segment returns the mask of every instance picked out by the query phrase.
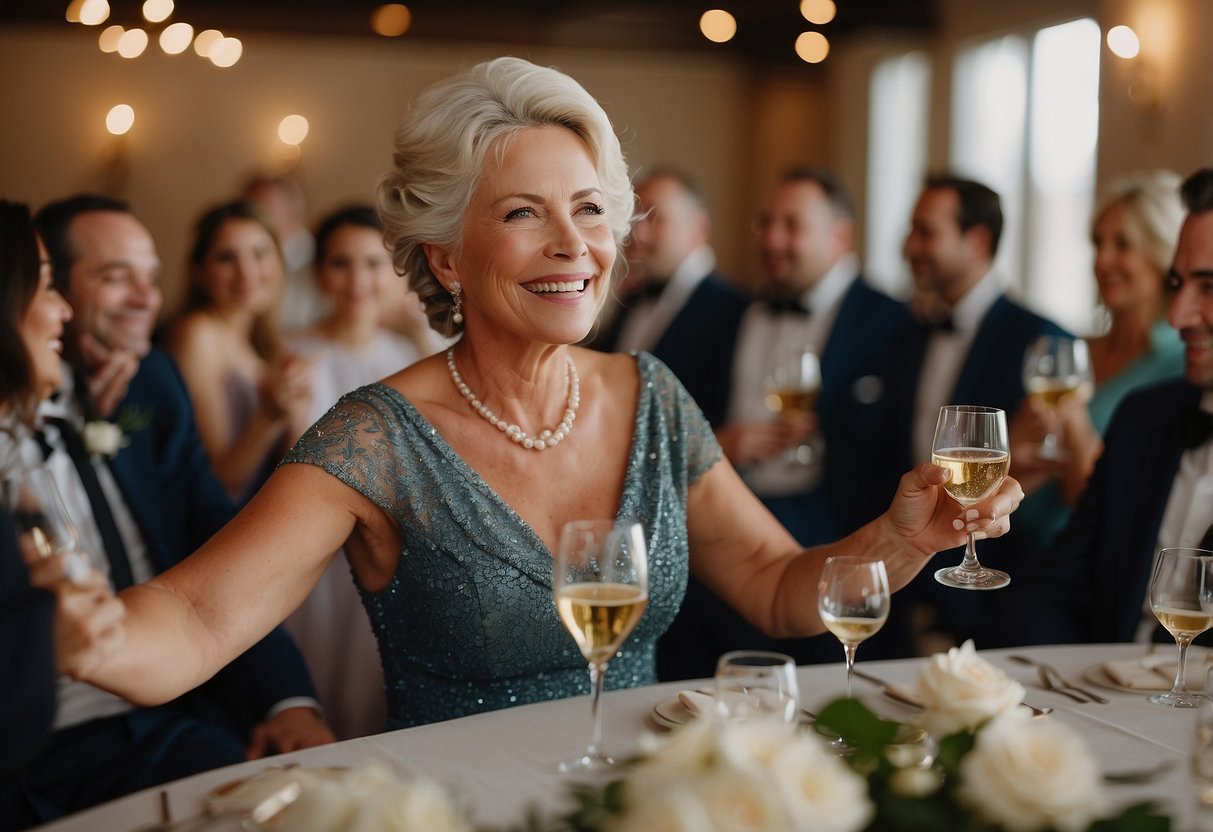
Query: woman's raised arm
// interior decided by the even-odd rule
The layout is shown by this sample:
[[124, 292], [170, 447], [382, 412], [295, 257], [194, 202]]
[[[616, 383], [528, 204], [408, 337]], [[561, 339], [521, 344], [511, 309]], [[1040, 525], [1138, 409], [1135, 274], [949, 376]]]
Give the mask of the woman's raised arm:
[[943, 469], [925, 462], [903, 476], [887, 512], [839, 541], [803, 550], [744, 484], [727, 460], [721, 460], [691, 486], [687, 500], [692, 573], [753, 624], [773, 637], [800, 637], [824, 632], [816, 604], [817, 584], [825, 558], [834, 555], [864, 555], [885, 561], [892, 589], [905, 587], [935, 552], [963, 545], [970, 530], [982, 537], [997, 537], [1009, 531], [1009, 515], [1024, 497], [1017, 481], [1008, 477], [993, 497], [965, 509], [951, 499], [941, 487], [949, 474]]

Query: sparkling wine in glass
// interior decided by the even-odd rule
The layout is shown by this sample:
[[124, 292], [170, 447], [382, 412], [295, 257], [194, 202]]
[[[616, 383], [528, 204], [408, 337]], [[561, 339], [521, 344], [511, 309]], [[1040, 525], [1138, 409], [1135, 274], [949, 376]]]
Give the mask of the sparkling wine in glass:
[[43, 465], [9, 471], [0, 482], [0, 504], [11, 513], [20, 532], [29, 536], [38, 555], [43, 558], [65, 554], [66, 573], [69, 580], [80, 583], [87, 579], [91, 571], [88, 559], [80, 550], [79, 534], [65, 507], [50, 471]]
[[843, 645], [847, 671], [847, 696], [852, 697], [852, 674], [858, 645], [879, 631], [887, 619], [890, 607], [890, 589], [884, 561], [851, 556], [837, 556], [826, 559], [818, 586], [818, 612], [826, 628], [836, 636]]
[[[1029, 397], [1052, 410], [1064, 396], [1088, 389], [1092, 383], [1092, 373], [1089, 352], [1085, 341], [1068, 337], [1047, 335], [1035, 340], [1025, 355], [1024, 368], [1024, 386]], [[1048, 432], [1035, 453], [1042, 459], [1059, 460], [1064, 458], [1064, 451], [1059, 447], [1058, 436]]]
[[[781, 347], [775, 350], [771, 367], [766, 379], [765, 401], [767, 408], [782, 418], [793, 418], [813, 411], [821, 386], [821, 371], [818, 357], [810, 345], [798, 343]], [[788, 464], [809, 465], [820, 459], [825, 447], [819, 433], [815, 432], [804, 442], [788, 449], [784, 455]]]
[[583, 756], [560, 763], [559, 770], [567, 774], [588, 773], [612, 767], [616, 762], [601, 750], [602, 738], [601, 699], [606, 669], [642, 616], [648, 597], [648, 577], [646, 547], [642, 526], [638, 523], [591, 520], [568, 522], [563, 528], [553, 566], [553, 595], [561, 621], [570, 632], [588, 663], [592, 690], [592, 737]]
[[1187, 690], [1185, 677], [1187, 649], [1194, 639], [1213, 625], [1213, 552], [1201, 549], [1179, 548], [1163, 548], [1155, 562], [1149, 588], [1149, 600], [1152, 612], [1175, 639], [1179, 650], [1178, 668], [1172, 688], [1169, 692], [1148, 697], [1148, 702], [1179, 708], [1196, 708], [1207, 698], [1203, 694]]
[[771, 719], [788, 724], [797, 722], [799, 711], [799, 695], [795, 662], [791, 657], [781, 653], [766, 651], [734, 651], [722, 655], [718, 661], [714, 679], [715, 691], [714, 701], [717, 714], [728, 720]]
[[[962, 506], [972, 505], [985, 499], [995, 492], [1009, 472], [1009, 447], [1005, 412], [996, 408], [968, 405], [949, 405], [941, 408], [933, 441], [932, 463], [951, 470], [951, 478], [942, 486]], [[1009, 584], [1011, 578], [1004, 572], [981, 566], [977, 560], [974, 533], [969, 533], [965, 553], [961, 565], [937, 570], [935, 579], [946, 586], [975, 590], [999, 589]]]

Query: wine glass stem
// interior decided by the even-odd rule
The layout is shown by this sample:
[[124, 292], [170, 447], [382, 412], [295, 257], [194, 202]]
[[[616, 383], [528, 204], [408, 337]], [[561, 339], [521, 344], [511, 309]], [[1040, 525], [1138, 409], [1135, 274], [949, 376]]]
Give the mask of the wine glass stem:
[[965, 553], [962, 562], [958, 568], [962, 570], [971, 572], [980, 570], [982, 568], [977, 559], [975, 544], [975, 537], [973, 533], [968, 533]]
[[602, 741], [602, 719], [601, 702], [607, 663], [600, 664], [590, 663], [589, 670], [592, 692], [592, 736], [585, 756], [593, 761], [602, 758], [603, 754], [600, 748]]
[[1185, 676], [1186, 660], [1186, 655], [1191, 639], [1183, 638], [1176, 638], [1179, 652], [1177, 671], [1171, 694], [1175, 696], [1179, 696], [1187, 693]]
[[849, 642], [843, 642], [846, 663], [847, 675], [847, 698], [853, 698], [852, 689], [852, 685], [853, 669], [855, 661], [857, 648], [857, 643]]

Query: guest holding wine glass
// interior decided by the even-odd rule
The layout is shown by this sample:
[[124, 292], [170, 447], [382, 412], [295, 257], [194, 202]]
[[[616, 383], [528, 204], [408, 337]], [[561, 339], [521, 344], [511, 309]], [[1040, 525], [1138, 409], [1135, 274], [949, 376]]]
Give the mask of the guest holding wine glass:
[[255, 205], [239, 201], [216, 206], [199, 219], [189, 257], [190, 287], [184, 313], [169, 333], [169, 351], [178, 362], [194, 404], [198, 429], [218, 477], [238, 504], [243, 504], [264, 481], [284, 453], [288, 424], [301, 422], [311, 398], [307, 363], [283, 350], [274, 315], [282, 288], [284, 262], [273, 228]]
[[[1102, 309], [1109, 325], [1106, 332], [1086, 340], [1094, 388], [1060, 398], [1053, 407], [1029, 398], [1014, 416], [1010, 427], [1014, 472], [1029, 496], [1016, 519], [1016, 536], [1031, 541], [1033, 550], [1044, 548], [1063, 527], [1104, 447], [1102, 438], [1120, 401], [1131, 391], [1183, 375], [1183, 346], [1177, 332], [1166, 321], [1168, 298], [1165, 279], [1184, 215], [1179, 195], [1180, 176], [1168, 170], [1141, 172], [1115, 181], [1095, 213], [1090, 232], [1094, 249], [1094, 273]], [[1034, 451], [1035, 444], [1048, 435], [1058, 436], [1058, 455], [1046, 460]]]
[[652, 561], [646, 611], [612, 663], [608, 686], [642, 685], [654, 681], [654, 642], [675, 614], [691, 571], [767, 633], [804, 636], [825, 630], [811, 598], [825, 557], [846, 549], [885, 561], [892, 587], [904, 586], [936, 550], [963, 544], [968, 531], [1003, 535], [1022, 492], [1010, 478], [992, 497], [962, 512], [942, 488], [946, 472], [926, 462], [903, 477], [888, 511], [841, 541], [805, 551], [765, 510], [722, 456], [709, 426], [677, 380], [653, 357], [601, 353], [571, 346], [585, 339], [599, 313], [632, 219], [633, 197], [620, 145], [602, 108], [570, 77], [522, 60], [503, 57], [439, 83], [418, 98], [396, 136], [394, 166], [380, 181], [380, 206], [396, 270], [408, 277], [440, 334], [462, 333], [453, 348], [350, 394], [310, 429], [239, 516], [179, 568], [122, 594], [127, 610], [127, 648], [86, 678], [144, 702], [156, 702], [195, 685], [299, 606], [343, 544], [379, 638], [392, 728], [587, 692], [585, 660], [560, 623], [552, 594], [553, 553], [565, 522], [589, 518], [628, 518], [642, 523]]
[[1015, 599], [1002, 610], [1004, 633], [1021, 644], [1046, 643], [1153, 641], [1173, 642], [1147, 606], [1147, 590], [1156, 554], [1163, 548], [1213, 548], [1213, 505], [1206, 487], [1213, 469], [1213, 170], [1202, 168], [1183, 182], [1180, 192], [1186, 212], [1166, 280], [1170, 299], [1168, 318], [1184, 346], [1184, 378], [1147, 387], [1127, 395], [1115, 411], [1104, 438], [1104, 448], [1065, 528], [1040, 557], [1026, 559], [1016, 567], [1016, 582], [1005, 597]]
[[[10, 829], [35, 823], [21, 786], [22, 770], [39, 754], [51, 730], [55, 715], [57, 673], [83, 672], [121, 645], [123, 606], [112, 594], [103, 575], [95, 571], [68, 577], [67, 553], [43, 557], [28, 534], [19, 538], [14, 516], [0, 500], [0, 666], [7, 669], [0, 699], [0, 816]], [[27, 205], [0, 200], [0, 478], [15, 475], [20, 464], [14, 452], [16, 439], [32, 430], [32, 421], [37, 402], [55, 391], [60, 381], [64, 326], [72, 311], [53, 285], [49, 258], [35, 231]]]

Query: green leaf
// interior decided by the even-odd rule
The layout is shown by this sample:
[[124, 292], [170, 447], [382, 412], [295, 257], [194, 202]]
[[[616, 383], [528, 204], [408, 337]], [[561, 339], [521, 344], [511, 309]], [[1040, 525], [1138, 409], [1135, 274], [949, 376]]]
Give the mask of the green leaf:
[[821, 712], [815, 724], [819, 732], [841, 736], [853, 750], [850, 760], [852, 766], [860, 770], [870, 770], [882, 760], [884, 750], [894, 739], [902, 724], [882, 719], [857, 700], [843, 698], [829, 703]]
[[962, 731], [943, 738], [939, 743], [939, 749], [937, 757], [938, 764], [942, 766], [949, 778], [954, 777], [958, 771], [961, 759], [972, 750], [975, 740], [975, 735], [966, 731]]
[[1129, 806], [1119, 816], [1095, 822], [1087, 832], [1170, 832], [1172, 825], [1171, 819], [1162, 813], [1159, 806], [1150, 801]]

